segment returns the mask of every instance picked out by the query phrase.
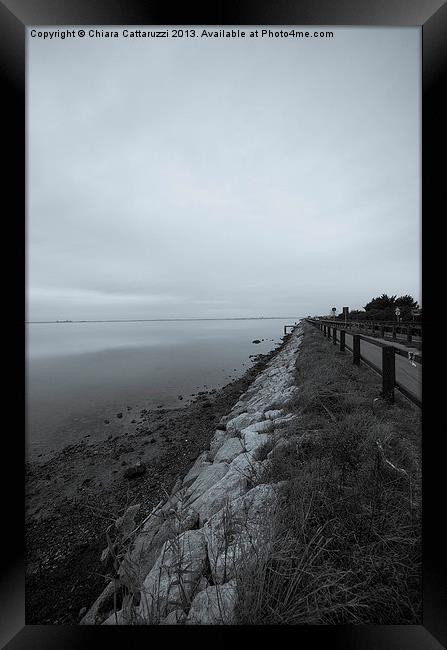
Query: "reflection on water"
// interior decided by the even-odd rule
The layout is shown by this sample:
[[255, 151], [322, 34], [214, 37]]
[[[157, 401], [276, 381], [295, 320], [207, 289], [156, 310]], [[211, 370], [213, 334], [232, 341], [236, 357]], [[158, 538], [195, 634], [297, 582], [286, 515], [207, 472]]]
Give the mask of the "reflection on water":
[[[249, 354], [266, 353], [279, 342], [283, 334], [283, 326], [295, 322], [291, 319], [279, 320], [260, 319], [243, 321], [183, 321], [28, 324], [27, 329], [27, 416], [28, 450], [31, 455], [59, 449], [66, 444], [76, 442], [86, 435], [96, 438], [110, 434], [111, 429], [104, 426], [104, 419], [112, 418], [116, 425], [116, 411], [123, 411], [137, 417], [137, 408], [153, 408], [158, 405], [175, 406], [186, 403], [178, 400], [179, 395], [187, 396], [200, 390], [220, 387], [242, 374], [250, 364]], [[123, 418], [119, 426], [127, 426], [128, 418]], [[251, 342], [256, 338], [262, 341], [257, 346]]]

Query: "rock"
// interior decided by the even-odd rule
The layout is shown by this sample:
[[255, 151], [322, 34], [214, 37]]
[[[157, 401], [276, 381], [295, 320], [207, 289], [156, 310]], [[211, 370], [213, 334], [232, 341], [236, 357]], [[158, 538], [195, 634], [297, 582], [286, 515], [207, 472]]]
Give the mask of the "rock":
[[226, 425], [227, 431], [240, 431], [246, 427], [252, 424], [260, 421], [264, 419], [264, 415], [260, 412], [250, 413], [244, 412], [239, 415], [228, 421]]
[[182, 532], [179, 529], [177, 518], [167, 518], [166, 514], [160, 511], [152, 516], [144, 525], [141, 531], [134, 540], [123, 559], [118, 572], [122, 583], [127, 586], [130, 592], [134, 592], [140, 588], [142, 583], [156, 561], [161, 546], [168, 540]]
[[259, 433], [263, 433], [270, 432], [274, 430], [275, 425], [274, 421], [270, 420], [264, 420], [259, 422], [254, 423], [242, 429], [241, 434], [244, 435], [248, 432]]
[[187, 487], [193, 483], [197, 477], [205, 467], [211, 464], [208, 459], [209, 457], [209, 451], [204, 451], [198, 456], [193, 465], [189, 471], [184, 478], [182, 483], [184, 487]]
[[262, 446], [271, 440], [271, 435], [264, 433], [259, 433], [247, 431], [244, 435], [244, 444], [247, 452], [251, 452], [253, 458], [256, 458], [259, 451]]
[[181, 488], [182, 486], [182, 481], [179, 477], [175, 482], [172, 489], [170, 494], [173, 495], [178, 492]]
[[206, 541], [211, 572], [214, 583], [221, 584], [234, 577], [237, 565], [241, 560], [246, 561], [258, 556], [261, 548], [266, 546], [269, 529], [265, 527], [265, 521], [270, 519], [270, 512], [276, 500], [277, 491], [275, 486], [268, 484], [261, 484], [231, 502], [219, 512], [211, 517], [202, 529]]
[[280, 417], [284, 414], [284, 410], [282, 409], [276, 409], [272, 410], [269, 410], [264, 413], [265, 419], [269, 420], [273, 420]]
[[192, 509], [198, 512], [200, 524], [204, 523], [213, 515], [220, 510], [230, 501], [238, 497], [245, 492], [248, 482], [259, 470], [260, 464], [255, 461], [246, 453], [242, 453], [233, 460], [228, 470], [222, 478], [212, 486], [190, 505]]
[[132, 531], [135, 527], [135, 518], [140, 508], [141, 504], [135, 504], [127, 508], [124, 514], [115, 521], [115, 528], [123, 537], [127, 537]]
[[187, 490], [184, 496], [184, 501], [185, 505], [189, 505], [193, 502], [221, 479], [228, 472], [229, 464], [221, 462], [206, 466], [202, 470], [198, 475], [196, 479]]
[[256, 339], [251, 342], [254, 344], [259, 344], [261, 341], [258, 339]]
[[138, 477], [144, 474], [147, 470], [146, 465], [139, 461], [136, 464], [126, 469], [123, 474], [124, 478], [129, 479], [133, 479]]
[[183, 400], [183, 396], [181, 395], [179, 395], [178, 398], [179, 400]]
[[223, 445], [219, 448], [214, 459], [214, 463], [223, 461], [229, 463], [237, 456], [243, 452], [244, 448], [239, 438], [233, 437], [226, 440]]
[[231, 624], [235, 622], [235, 614], [234, 612], [237, 598], [236, 585], [236, 581], [230, 581], [223, 585], [210, 586], [199, 593], [193, 601], [185, 624], [198, 625], [208, 625]]
[[210, 445], [210, 459], [212, 460], [220, 447], [221, 447], [226, 439], [230, 438], [232, 434], [225, 430], [217, 429], [214, 434], [211, 440]]
[[160, 621], [160, 625], [175, 625], [184, 623], [187, 617], [186, 612], [182, 609], [177, 609], [169, 613], [165, 618]]
[[100, 620], [100, 613], [105, 604], [105, 603], [109, 602], [112, 597], [113, 599], [114, 589], [114, 584], [112, 580], [104, 589], [90, 608], [81, 620], [79, 625], [93, 625], [97, 624]]
[[110, 424], [110, 420], [106, 419], [104, 421], [105, 424]]
[[123, 610], [116, 611], [116, 615], [114, 611], [106, 620], [103, 621], [102, 625], [126, 625], [125, 615]]
[[142, 617], [145, 623], [150, 624], [164, 618], [171, 612], [188, 606], [197, 585], [206, 567], [207, 556], [203, 533], [199, 530], [189, 530], [164, 544], [156, 562], [144, 581], [143, 585], [141, 602], [137, 609], [137, 613]]
[[84, 605], [84, 607], [82, 607], [79, 611], [78, 615], [80, 618], [84, 616], [84, 615], [87, 611], [87, 609]]

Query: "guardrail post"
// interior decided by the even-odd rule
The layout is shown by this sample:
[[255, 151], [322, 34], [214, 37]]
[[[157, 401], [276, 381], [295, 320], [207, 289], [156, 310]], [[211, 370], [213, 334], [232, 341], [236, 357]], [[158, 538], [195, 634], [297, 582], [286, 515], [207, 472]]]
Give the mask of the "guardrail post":
[[380, 328], [380, 337], [383, 338], [385, 337], [385, 327], [382, 325]]
[[407, 341], [408, 343], [412, 343], [412, 329], [410, 325], [407, 329]]
[[337, 329], [335, 326], [333, 329], [333, 344], [336, 345], [337, 343]]
[[321, 326], [323, 327], [323, 336], [326, 337], [326, 325]]
[[353, 364], [356, 365], [360, 365], [360, 335], [356, 334], [353, 334]]
[[340, 351], [343, 352], [345, 351], [345, 330], [340, 330]]
[[382, 349], [382, 396], [391, 403], [394, 403], [395, 372], [395, 348], [392, 346], [384, 346]]
[[392, 328], [392, 339], [395, 340], [396, 340], [397, 336], [396, 338], [396, 328], [394, 325]]
[[331, 338], [331, 328], [332, 327], [328, 326], [328, 333], [327, 337], [329, 341]]

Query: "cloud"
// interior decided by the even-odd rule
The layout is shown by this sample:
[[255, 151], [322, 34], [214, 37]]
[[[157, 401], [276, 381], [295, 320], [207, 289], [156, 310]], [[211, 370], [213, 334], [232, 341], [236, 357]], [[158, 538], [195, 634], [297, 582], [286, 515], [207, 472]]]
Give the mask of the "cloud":
[[46, 319], [72, 317], [183, 317], [293, 314], [326, 312], [329, 301], [356, 307], [378, 292], [419, 294], [420, 163], [420, 98], [419, 75], [420, 31], [416, 28], [336, 28], [334, 39], [313, 41], [237, 40], [131, 41], [124, 39], [28, 41], [28, 204], [27, 233], [29, 318]]

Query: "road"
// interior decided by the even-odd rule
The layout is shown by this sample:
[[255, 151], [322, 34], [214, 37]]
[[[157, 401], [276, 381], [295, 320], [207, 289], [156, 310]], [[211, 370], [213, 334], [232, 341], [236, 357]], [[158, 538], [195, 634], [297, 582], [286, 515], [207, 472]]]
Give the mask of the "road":
[[[422, 403], [422, 365], [419, 363], [413, 364], [408, 358], [395, 354], [396, 383], [401, 385]], [[382, 348], [364, 340], [360, 340], [360, 350], [361, 356], [365, 358], [380, 370], [382, 366]], [[352, 335], [346, 332], [345, 339], [346, 345], [352, 349]], [[397, 344], [395, 347], [419, 354], [421, 353], [415, 348], [410, 348]], [[385, 344], [392, 345], [391, 342], [380, 339]], [[340, 335], [337, 331], [337, 340]], [[378, 339], [371, 339], [377, 341]]]

